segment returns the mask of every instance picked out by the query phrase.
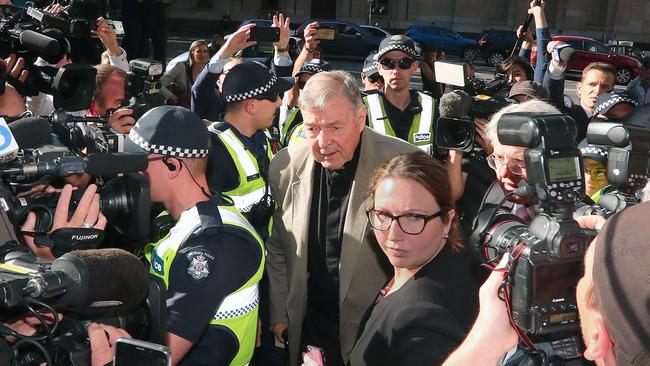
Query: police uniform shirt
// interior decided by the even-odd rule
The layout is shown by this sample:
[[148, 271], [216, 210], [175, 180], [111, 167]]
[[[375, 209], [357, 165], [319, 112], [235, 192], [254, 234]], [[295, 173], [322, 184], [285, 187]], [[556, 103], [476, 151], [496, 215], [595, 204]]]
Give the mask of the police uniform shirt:
[[403, 111], [393, 105], [382, 93], [382, 97], [385, 113], [387, 118], [390, 122], [393, 129], [397, 137], [405, 141], [409, 141], [409, 132], [413, 122], [414, 116], [422, 112], [422, 107], [419, 101], [418, 91], [414, 90], [410, 90], [410, 98], [411, 100], [409, 104]]
[[[194, 344], [179, 365], [229, 365], [239, 348], [238, 340], [232, 332], [224, 328], [208, 325], [224, 298], [244, 285], [257, 272], [262, 256], [260, 245], [252, 240], [246, 240], [235, 234], [222, 232], [219, 227], [212, 227], [191, 235], [181, 246], [172, 263], [170, 270], [167, 297], [167, 331], [190, 341]], [[202, 226], [209, 227], [210, 221], [216, 220], [214, 212], [218, 213], [217, 204], [228, 205], [224, 201], [212, 200], [197, 203], [197, 208], [186, 211], [181, 215], [200, 215]]]
[[[222, 142], [215, 133], [211, 133], [211, 140], [212, 145], [208, 159], [206, 176], [208, 182], [209, 188], [215, 192], [227, 192], [239, 186], [239, 174], [236, 166], [230, 154]], [[250, 138], [241, 134], [237, 129], [227, 122], [220, 122], [216, 128], [220, 131], [225, 131], [228, 127], [240, 138], [246, 149], [250, 151], [256, 158], [261, 170], [268, 170], [269, 161], [266, 150], [267, 144], [267, 138], [263, 131], [258, 131]], [[266, 176], [266, 171], [263, 171], [263, 177]]]

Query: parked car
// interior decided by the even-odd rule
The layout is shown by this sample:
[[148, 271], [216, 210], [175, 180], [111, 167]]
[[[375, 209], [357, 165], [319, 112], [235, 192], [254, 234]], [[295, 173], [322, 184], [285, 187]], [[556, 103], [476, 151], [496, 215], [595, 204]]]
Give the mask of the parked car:
[[640, 62], [648, 58], [643, 51], [639, 49], [629, 45], [615, 44], [617, 45], [607, 45], [611, 51], [615, 53], [632, 57], [640, 61]]
[[[551, 39], [564, 42], [572, 46], [576, 51], [568, 65], [567, 74], [573, 76], [580, 76], [585, 67], [593, 62], [603, 62], [608, 63], [616, 68], [616, 74], [615, 83], [625, 85], [639, 74], [640, 70], [640, 62], [635, 58], [615, 53], [604, 44], [596, 40], [590, 38], [578, 36], [562, 36], [555, 36]], [[531, 52], [531, 64], [535, 65], [536, 57], [536, 51]]]
[[493, 30], [486, 30], [479, 36], [478, 40], [479, 50], [481, 55], [490, 66], [499, 66], [506, 58], [510, 56], [511, 52], [515, 45], [517, 40], [515, 31], [506, 30]]
[[453, 55], [472, 60], [477, 56], [478, 50], [478, 45], [477, 41], [463, 37], [455, 31], [449, 28], [437, 26], [425, 25], [411, 25], [408, 29], [405, 34], [416, 42], [420, 44], [422, 48], [433, 48], [444, 51], [448, 55]]
[[377, 36], [366, 29], [356, 24], [350, 22], [333, 20], [327, 20], [311, 19], [303, 22], [296, 31], [296, 36], [302, 40], [304, 37], [304, 28], [311, 22], [317, 21], [321, 27], [334, 29], [335, 35], [333, 40], [320, 40], [319, 45], [323, 51], [325, 58], [331, 57], [348, 58], [365, 58], [372, 51], [377, 50], [380, 42], [386, 36]]
[[360, 27], [365, 29], [369, 32], [376, 36], [384, 38], [392, 35], [392, 34], [381, 28], [376, 26], [366, 25], [360, 25]]

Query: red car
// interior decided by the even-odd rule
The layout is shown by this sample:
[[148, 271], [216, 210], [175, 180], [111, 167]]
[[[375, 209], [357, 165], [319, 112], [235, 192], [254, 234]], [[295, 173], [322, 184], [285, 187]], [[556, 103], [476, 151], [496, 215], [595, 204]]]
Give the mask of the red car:
[[[555, 36], [551, 39], [564, 42], [572, 46], [576, 51], [568, 65], [568, 69], [567, 74], [575, 76], [580, 76], [584, 68], [592, 62], [605, 62], [610, 64], [616, 68], [616, 83], [625, 85], [639, 74], [640, 70], [640, 65], [639, 61], [631, 57], [614, 53], [606, 46], [600, 42], [590, 38], [578, 36]], [[531, 64], [534, 66], [536, 62], [536, 51], [531, 52]]]

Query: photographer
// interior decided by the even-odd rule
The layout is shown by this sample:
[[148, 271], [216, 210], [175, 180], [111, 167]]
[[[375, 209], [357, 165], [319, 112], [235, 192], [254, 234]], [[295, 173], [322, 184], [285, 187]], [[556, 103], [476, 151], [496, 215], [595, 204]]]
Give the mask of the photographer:
[[126, 74], [122, 69], [109, 65], [96, 65], [97, 71], [95, 93], [92, 103], [88, 111], [89, 116], [103, 116], [109, 113], [109, 110], [116, 110], [111, 113], [108, 121], [108, 125], [119, 133], [127, 134], [136, 121], [131, 116], [132, 112], [131, 108], [121, 107], [125, 99], [125, 92]]
[[[218, 79], [225, 77], [227, 64], [232, 67], [232, 58], [240, 51], [258, 43], [249, 39], [250, 31], [256, 24], [247, 24], [231, 34], [219, 51], [213, 56], [207, 66], [203, 68], [197, 77], [192, 87], [191, 104], [192, 110], [202, 118], [215, 122], [224, 111], [224, 103], [221, 99], [221, 90], [214, 86], [224, 82], [217, 83]], [[270, 69], [278, 76], [290, 76], [293, 64], [288, 51], [290, 28], [290, 19], [281, 14], [273, 16], [273, 27], [280, 27], [280, 38], [278, 42], [274, 42], [274, 54]]]
[[149, 157], [149, 165], [143, 173], [151, 185], [151, 202], [164, 205], [175, 225], [162, 239], [145, 247], [145, 254], [150, 264], [150, 273], [164, 280], [167, 287], [167, 325], [166, 342], [171, 351], [173, 365], [211, 364], [216, 365], [245, 364], [251, 360], [256, 341], [258, 314], [258, 283], [262, 276], [264, 261], [262, 241], [253, 228], [233, 205], [223, 199], [219, 194], [212, 196], [207, 189], [206, 168], [210, 134], [198, 115], [182, 107], [160, 106], [148, 111], [130, 132], [125, 144], [125, 151], [147, 153]]
[[[583, 226], [602, 229], [597, 238], [593, 240], [584, 257], [584, 274], [577, 287], [576, 294], [583, 338], [586, 346], [583, 356], [599, 365], [648, 365], [650, 361], [650, 346], [648, 335], [650, 331], [650, 312], [647, 307], [650, 296], [650, 288], [647, 283], [650, 261], [647, 252], [650, 246], [647, 218], [650, 213], [650, 205], [643, 203], [629, 208], [613, 216], [603, 225], [603, 219], [584, 221]], [[480, 290], [481, 310], [472, 330], [461, 346], [443, 364], [447, 366], [478, 364], [498, 364], [507, 351], [517, 344], [517, 336], [510, 323], [504, 302], [499, 298], [504, 274], [498, 270], [493, 272]], [[499, 267], [506, 267], [508, 261], [504, 258]]]

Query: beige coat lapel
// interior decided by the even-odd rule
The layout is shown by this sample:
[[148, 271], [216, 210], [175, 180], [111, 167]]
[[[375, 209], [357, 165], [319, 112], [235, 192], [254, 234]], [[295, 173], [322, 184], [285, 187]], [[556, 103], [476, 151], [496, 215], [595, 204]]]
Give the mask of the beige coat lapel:
[[295, 232], [296, 244], [295, 252], [298, 259], [296, 264], [298, 268], [294, 273], [301, 274], [306, 273], [307, 269], [308, 234], [311, 202], [313, 193], [312, 191], [313, 183], [313, 172], [315, 164], [313, 159], [310, 154], [306, 155], [302, 170], [297, 172], [297, 181], [291, 184], [292, 200], [292, 224], [290, 228]]
[[371, 134], [363, 134], [359, 159], [349, 198], [343, 233], [341, 255], [339, 267], [340, 281], [340, 303], [342, 303], [346, 296], [354, 273], [360, 250], [362, 245], [366, 245], [365, 240], [365, 236], [368, 232], [368, 224], [365, 212], [366, 208], [364, 203], [368, 196], [368, 183], [373, 172], [372, 168], [376, 165], [374, 158], [374, 143]]

